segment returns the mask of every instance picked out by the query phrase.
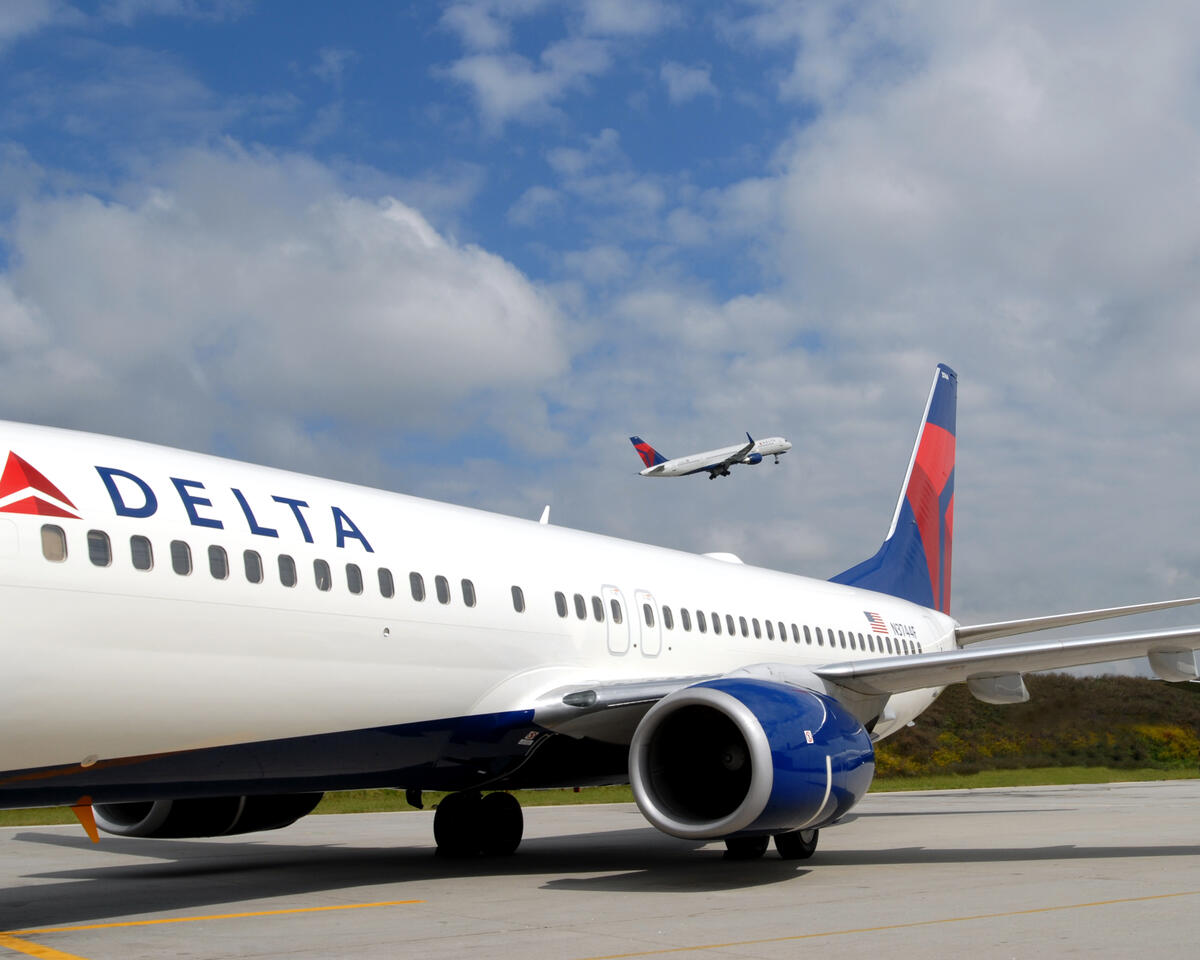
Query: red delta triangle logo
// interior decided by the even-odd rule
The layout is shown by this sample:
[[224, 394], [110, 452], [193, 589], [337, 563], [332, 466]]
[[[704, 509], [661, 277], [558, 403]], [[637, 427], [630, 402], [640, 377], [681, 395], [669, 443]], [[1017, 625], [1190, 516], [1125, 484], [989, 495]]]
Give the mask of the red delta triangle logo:
[[[77, 515], [64, 508], [63, 504], [73, 509], [78, 509], [65, 495], [39, 471], [14, 453], [10, 452], [0, 479], [0, 512], [60, 517], [79, 519]], [[11, 502], [3, 502], [18, 494], [27, 494]]]

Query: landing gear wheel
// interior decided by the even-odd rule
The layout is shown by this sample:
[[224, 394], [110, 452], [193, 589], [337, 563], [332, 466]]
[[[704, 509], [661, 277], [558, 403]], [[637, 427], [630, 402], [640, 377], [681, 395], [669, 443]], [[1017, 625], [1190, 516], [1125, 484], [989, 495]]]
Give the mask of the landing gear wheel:
[[523, 831], [523, 816], [519, 801], [509, 793], [487, 794], [478, 805], [480, 849], [484, 856], [507, 856], [513, 854], [521, 842]]
[[753, 837], [733, 837], [725, 840], [726, 850], [724, 858], [728, 860], [750, 860], [762, 857], [766, 851], [770, 838], [766, 836], [755, 836]]
[[819, 831], [815, 829], [809, 830], [796, 830], [775, 835], [774, 840], [776, 848], [781, 858], [787, 860], [799, 860], [811, 858], [817, 848]]
[[434, 834], [438, 856], [463, 857], [478, 855], [480, 847], [480, 817], [481, 799], [477, 792], [465, 791], [447, 795], [437, 806], [434, 819]]

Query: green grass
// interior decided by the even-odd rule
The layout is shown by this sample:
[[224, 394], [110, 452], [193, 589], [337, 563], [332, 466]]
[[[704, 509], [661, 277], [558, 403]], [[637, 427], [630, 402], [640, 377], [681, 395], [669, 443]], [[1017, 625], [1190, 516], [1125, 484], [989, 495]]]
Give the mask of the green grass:
[[[1182, 779], [1195, 777], [1195, 771], [1184, 769], [1116, 769], [1101, 767], [1047, 767], [1022, 770], [996, 770], [965, 774], [943, 774], [915, 777], [894, 777], [875, 780], [870, 792], [983, 788]], [[350, 791], [327, 794], [313, 814], [337, 814], [402, 811], [411, 810], [400, 791], [379, 789]], [[632, 802], [632, 794], [628, 785], [574, 789], [514, 791], [523, 806]], [[75, 818], [68, 807], [0, 811], [0, 826], [25, 826], [75, 823]], [[425, 809], [431, 809], [445, 794], [428, 791], [423, 797]]]

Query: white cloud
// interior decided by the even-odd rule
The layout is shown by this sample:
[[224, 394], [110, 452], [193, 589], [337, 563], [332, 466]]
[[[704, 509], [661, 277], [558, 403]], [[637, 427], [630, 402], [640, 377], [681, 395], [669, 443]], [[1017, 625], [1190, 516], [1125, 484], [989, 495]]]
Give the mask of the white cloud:
[[682, 103], [703, 95], [716, 96], [717, 91], [711, 80], [711, 68], [706, 65], [691, 67], [672, 61], [666, 61], [660, 69], [660, 75], [667, 88], [669, 100], [673, 103]]
[[492, 50], [506, 47], [510, 40], [511, 31], [508, 23], [503, 21], [489, 3], [455, 3], [448, 7], [443, 14], [440, 22], [442, 26], [457, 34], [466, 47], [473, 50]]
[[446, 71], [449, 76], [470, 89], [486, 130], [496, 135], [511, 121], [535, 123], [554, 116], [559, 102], [570, 93], [585, 86], [589, 79], [608, 70], [610, 59], [606, 46], [597, 40], [569, 39], [551, 45], [542, 52], [540, 67], [518, 54], [477, 54], [455, 61]]
[[592, 35], [648, 35], [656, 33], [680, 19], [679, 11], [674, 5], [652, 0], [583, 0], [583, 32]]
[[0, 6], [0, 51], [21, 37], [26, 36], [54, 23], [77, 22], [81, 19], [79, 14], [60, 0], [5, 0]]
[[[187, 151], [153, 172], [156, 190], [134, 189], [118, 202], [81, 194], [24, 202], [10, 234], [15, 264], [0, 279], [1, 381], [7, 411], [104, 429], [117, 423], [142, 435], [207, 446], [216, 430], [227, 432], [238, 446], [288, 423], [287, 435], [300, 435], [311, 418], [386, 437], [398, 429], [453, 433], [479, 422], [455, 422], [457, 405], [487, 393], [497, 412], [523, 407], [526, 422], [538, 421], [539, 385], [565, 368], [560, 319], [553, 304], [508, 263], [476, 246], [459, 244], [439, 234], [416, 210], [396, 200], [347, 195], [329, 169], [306, 159], [228, 149]], [[495, 429], [511, 438], [521, 433], [497, 419]]]
[[319, 50], [317, 64], [311, 69], [314, 75], [335, 87], [340, 87], [347, 66], [357, 61], [360, 57], [355, 51], [347, 48], [327, 47]]

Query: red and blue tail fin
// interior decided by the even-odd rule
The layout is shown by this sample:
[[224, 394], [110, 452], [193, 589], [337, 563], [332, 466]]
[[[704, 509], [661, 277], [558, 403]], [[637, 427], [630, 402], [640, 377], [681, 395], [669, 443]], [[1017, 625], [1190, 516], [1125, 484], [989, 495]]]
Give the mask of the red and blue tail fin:
[[948, 614], [950, 610], [955, 456], [957, 374], [947, 366], [939, 363], [903, 487], [887, 537], [876, 555], [830, 579], [834, 582], [857, 586], [909, 600]]
[[630, 439], [642, 460], [644, 464], [647, 468], [666, 462], [667, 458], [662, 455], [650, 445], [637, 436], [632, 436]]

